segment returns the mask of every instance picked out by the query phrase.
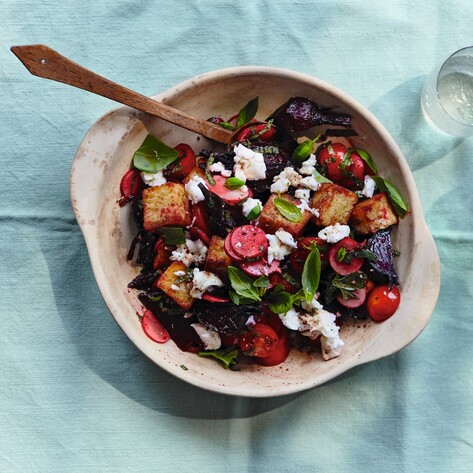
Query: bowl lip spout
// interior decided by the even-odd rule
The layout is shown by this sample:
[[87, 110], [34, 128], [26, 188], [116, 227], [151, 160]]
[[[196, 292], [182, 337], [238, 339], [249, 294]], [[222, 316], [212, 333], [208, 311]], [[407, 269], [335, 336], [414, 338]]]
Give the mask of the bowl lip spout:
[[[322, 91], [349, 107], [351, 113], [360, 115], [377, 135], [398, 167], [409, 195], [409, 213], [406, 219], [411, 219], [409, 233], [415, 249], [413, 253], [415, 261], [423, 261], [419, 274], [428, 274], [429, 282], [423, 285], [422, 303], [416, 306], [416, 315], [407, 322], [407, 328], [401, 323], [396, 323], [395, 316], [385, 322], [386, 326], [377, 336], [369, 340], [360, 353], [345, 360], [335, 359], [324, 363], [331, 363], [331, 368], [324, 373], [294, 381], [271, 385], [271, 376], [259, 383], [251, 383], [252, 378], [242, 373], [230, 372], [235, 378], [234, 382], [217, 382], [214, 376], [206, 375], [206, 365], [193, 374], [183, 370], [181, 363], [165, 361], [163, 356], [141, 331], [130, 326], [128, 314], [122, 314], [107, 276], [106, 266], [101, 259], [101, 242], [98, 236], [97, 226], [101, 216], [101, 185], [106, 178], [107, 170], [114, 154], [106, 147], [126, 138], [125, 126], [136, 124], [147, 115], [122, 105], [106, 113], [95, 122], [86, 133], [75, 155], [70, 174], [70, 197], [75, 216], [83, 234], [96, 280], [103, 298], [116, 322], [136, 347], [161, 368], [180, 379], [200, 388], [222, 394], [256, 398], [272, 397], [292, 394], [319, 386], [337, 377], [356, 366], [393, 354], [406, 346], [419, 336], [428, 323], [436, 305], [440, 288], [440, 262], [437, 249], [422, 211], [419, 197], [412, 173], [399, 146], [380, 121], [366, 108], [342, 90], [316, 77], [284, 68], [250, 65], [213, 70], [185, 80], [152, 97], [157, 100], [169, 102], [185, 92], [189, 93], [197, 86], [232, 78], [255, 76], [283, 79], [314, 88], [315, 93]], [[125, 297], [125, 287], [117, 297]], [[261, 371], [255, 374], [267, 378]], [[202, 363], [212, 363], [202, 358]], [[112, 125], [117, 122], [115, 130]], [[87, 187], [90, 182], [95, 185]]]

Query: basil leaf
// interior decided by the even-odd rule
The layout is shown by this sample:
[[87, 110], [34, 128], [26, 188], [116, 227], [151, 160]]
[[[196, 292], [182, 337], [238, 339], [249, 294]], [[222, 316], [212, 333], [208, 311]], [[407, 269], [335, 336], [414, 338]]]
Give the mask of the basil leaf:
[[168, 146], [150, 134], [148, 134], [139, 149], [134, 153], [133, 162], [134, 167], [141, 171], [149, 173], [155, 173], [163, 169], [177, 159], [179, 154], [177, 150]]
[[318, 183], [331, 183], [334, 181], [332, 181], [321, 174], [316, 170], [314, 170], [312, 174], [312, 175]]
[[292, 303], [293, 303], [291, 294], [285, 291], [283, 291], [275, 294], [272, 294], [268, 297], [269, 307], [271, 311], [277, 314], [284, 314], [288, 312], [292, 307]]
[[223, 363], [224, 368], [228, 369], [232, 365], [236, 364], [236, 358], [238, 354], [238, 350], [235, 348], [231, 348], [229, 349], [219, 350], [205, 351], [201, 351], [197, 354], [202, 357], [212, 357]]
[[392, 183], [385, 179], [379, 176], [371, 176], [375, 183], [378, 188], [382, 191], [386, 192], [391, 203], [395, 211], [399, 217], [403, 218], [408, 210], [408, 205], [403, 199], [400, 193], [396, 187]]
[[231, 178], [227, 178], [225, 182], [225, 187], [229, 188], [227, 189], [235, 190], [240, 188], [245, 185], [245, 181], [235, 177], [229, 177]]
[[360, 250], [353, 250], [345, 253], [344, 257], [339, 261], [342, 261], [346, 263], [351, 263], [353, 259], [358, 258], [365, 258], [372, 262], [376, 262], [377, 258], [376, 254], [371, 251], [367, 249], [362, 249]]
[[374, 173], [377, 173], [377, 168], [375, 164], [370, 155], [366, 152], [362, 150], [355, 148], [354, 150], [368, 166]]
[[302, 220], [302, 214], [299, 208], [295, 205], [288, 201], [277, 196], [274, 200], [274, 204], [277, 209], [285, 218], [291, 222], [297, 223]]
[[166, 245], [179, 245], [184, 244], [186, 240], [185, 236], [184, 229], [179, 227], [162, 227], [157, 230], [163, 237]]
[[320, 280], [321, 268], [321, 261], [319, 252], [317, 248], [313, 248], [310, 253], [305, 262], [301, 278], [302, 286], [304, 293], [306, 301], [311, 302], [318, 288]]
[[249, 101], [240, 111], [238, 115], [237, 128], [240, 127], [249, 122], [254, 118], [257, 112], [258, 108], [258, 97], [256, 97]]
[[233, 131], [234, 131], [238, 128], [237, 127], [227, 122], [223, 121], [218, 123], [217, 124], [223, 128]]
[[332, 286], [338, 289], [348, 291], [353, 291], [356, 289], [361, 289], [365, 287], [367, 281], [367, 277], [365, 273], [361, 271], [357, 271], [357, 272], [349, 274], [345, 276], [341, 277], [335, 277], [332, 281]]
[[315, 143], [319, 141], [321, 137], [321, 133], [318, 136], [311, 140], [307, 140], [299, 144], [294, 150], [291, 157], [292, 161], [298, 164], [302, 164], [302, 162], [306, 161], [313, 152]]
[[265, 288], [269, 287], [270, 283], [269, 278], [266, 276], [261, 276], [253, 282], [253, 286], [256, 287], [261, 288]]
[[[258, 302], [262, 300], [258, 292], [253, 285], [253, 280], [241, 270], [237, 268], [232, 266], [228, 266], [227, 271], [230, 281], [232, 288], [237, 296], [241, 296], [238, 299], [240, 304], [244, 304], [254, 302]], [[229, 296], [232, 296], [231, 292]]]
[[344, 261], [347, 252], [345, 247], [342, 246], [338, 251], [336, 255], [336, 258], [337, 262], [341, 262]]
[[251, 221], [259, 217], [261, 214], [262, 209], [261, 208], [259, 205], [256, 205], [256, 206], [252, 208], [247, 217], [247, 220]]

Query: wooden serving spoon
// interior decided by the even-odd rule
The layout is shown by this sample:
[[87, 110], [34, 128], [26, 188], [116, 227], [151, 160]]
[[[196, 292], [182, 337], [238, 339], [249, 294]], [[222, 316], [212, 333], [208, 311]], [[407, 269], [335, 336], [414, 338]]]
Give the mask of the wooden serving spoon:
[[85, 68], [63, 56], [54, 50], [44, 45], [37, 45], [14, 46], [10, 49], [19, 59], [31, 74], [77, 87], [88, 91], [150, 114], [171, 123], [192, 131], [218, 142], [225, 144], [231, 143], [234, 136], [240, 131], [232, 132], [210, 122], [199, 119], [131, 90], [107, 79]]

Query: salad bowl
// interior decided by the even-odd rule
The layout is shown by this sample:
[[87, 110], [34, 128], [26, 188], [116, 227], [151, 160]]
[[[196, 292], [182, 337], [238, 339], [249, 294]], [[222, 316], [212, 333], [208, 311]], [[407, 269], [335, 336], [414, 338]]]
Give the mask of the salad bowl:
[[411, 172], [397, 144], [379, 121], [365, 108], [340, 90], [314, 77], [283, 69], [247, 66], [220, 70], [203, 74], [177, 85], [153, 98], [202, 119], [217, 116], [230, 116], [251, 98], [258, 96], [260, 105], [256, 118], [262, 120], [293, 95], [307, 97], [327, 107], [335, 107], [352, 116], [352, 126], [358, 134], [352, 140], [356, 146], [369, 151], [383, 176], [395, 184], [408, 204], [410, 210], [393, 231], [393, 242], [400, 255], [396, 260], [396, 268], [401, 283], [402, 301], [395, 315], [382, 323], [364, 320], [345, 323], [340, 332], [346, 345], [340, 357], [326, 361], [319, 356], [293, 350], [285, 362], [277, 366], [244, 365], [237, 371], [225, 369], [215, 361], [182, 351], [171, 340], [166, 343], [156, 343], [144, 334], [138, 315], [144, 310], [134, 292], [126, 286], [139, 272], [140, 268], [127, 260], [127, 253], [136, 231], [128, 207], [119, 206], [121, 177], [128, 169], [134, 153], [149, 132], [172, 147], [185, 142], [197, 152], [203, 149], [215, 149], [217, 145], [196, 134], [127, 107], [120, 107], [101, 117], [86, 134], [75, 156], [71, 173], [71, 202], [86, 243], [97, 284], [113, 317], [131, 341], [147, 356], [164, 370], [193, 385], [219, 393], [251, 397], [266, 397], [284, 395], [316, 387], [359, 365], [393, 354], [411, 343], [425, 328], [435, 307], [440, 285], [440, 268], [438, 254], [421, 209], [419, 198]]

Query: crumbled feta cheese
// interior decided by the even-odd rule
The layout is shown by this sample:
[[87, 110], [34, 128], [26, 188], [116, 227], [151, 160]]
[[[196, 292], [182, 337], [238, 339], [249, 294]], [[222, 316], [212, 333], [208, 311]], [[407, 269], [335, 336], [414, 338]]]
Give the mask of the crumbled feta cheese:
[[303, 162], [301, 167], [299, 171], [299, 174], [309, 176], [311, 176], [315, 170], [316, 160], [315, 154], [311, 154], [309, 158], [305, 161]]
[[181, 277], [186, 275], [186, 272], [184, 271], [178, 270], [180, 271], [175, 271], [173, 274], [178, 277]]
[[305, 200], [301, 199], [301, 203], [300, 204], [296, 206], [302, 212], [306, 211], [310, 212], [313, 216], [318, 217], [319, 217], [319, 212], [315, 209], [310, 206], [307, 200]]
[[369, 198], [373, 197], [374, 192], [376, 185], [374, 180], [368, 175], [367, 174], [364, 178], [364, 187], [362, 191], [361, 192], [365, 197]]
[[299, 185], [306, 188], [311, 189], [309, 190], [315, 191], [319, 188], [321, 184], [319, 182], [315, 181], [317, 180], [311, 175], [301, 179]]
[[245, 217], [248, 217], [249, 213], [254, 209], [252, 208], [259, 207], [261, 211], [263, 207], [263, 205], [261, 201], [261, 200], [249, 197], [243, 204], [242, 208], [242, 212]]
[[163, 174], [163, 171], [159, 171], [155, 173], [151, 173], [141, 172], [140, 175], [142, 179], [145, 184], [151, 187], [158, 186], [160, 186], [166, 183], [167, 181]]
[[194, 329], [203, 343], [206, 350], [218, 350], [221, 346], [221, 341], [220, 337], [218, 333], [206, 327], [200, 323], [194, 323], [190, 325], [194, 328]]
[[343, 340], [339, 336], [333, 337], [327, 337], [323, 335], [320, 337], [322, 352], [323, 359], [328, 360], [337, 357], [341, 354], [344, 344]]
[[220, 278], [214, 274], [210, 272], [206, 271], [202, 271], [198, 268], [194, 268], [193, 273], [192, 287], [190, 291], [190, 295], [194, 298], [201, 299], [203, 294], [211, 287], [221, 287], [224, 285]]
[[349, 236], [350, 232], [350, 227], [347, 225], [342, 225], [337, 223], [334, 225], [330, 225], [319, 231], [318, 237], [330, 243], [336, 243]]
[[227, 178], [231, 176], [232, 175], [232, 171], [228, 170], [223, 170], [221, 173], [221, 174], [223, 177], [227, 177]]
[[[281, 237], [286, 243], [291, 243], [291, 238], [293, 244], [297, 246], [294, 241], [291, 235], [287, 232], [283, 230], [278, 230], [275, 235], [267, 234], [266, 233], [266, 237], [269, 243], [268, 252], [268, 262], [270, 265], [273, 260], [281, 260], [285, 257], [289, 255], [294, 247], [292, 244], [286, 244], [279, 238]], [[290, 236], [288, 238], [286, 234]]]
[[301, 200], [308, 202], [310, 198], [310, 189], [297, 189], [295, 192], [295, 197]]
[[288, 329], [296, 331], [299, 331], [301, 327], [301, 323], [299, 318], [300, 314], [293, 308], [292, 308], [285, 314], [278, 314], [281, 321], [282, 321], [283, 325], [287, 327]]
[[173, 284], [169, 287], [174, 291], [179, 291], [180, 287], [175, 284]]
[[172, 253], [170, 259], [174, 261], [181, 261], [187, 266], [193, 263], [198, 265], [206, 261], [205, 260], [208, 248], [205, 245], [200, 239], [193, 240], [186, 238], [186, 243], [178, 246]]
[[270, 189], [271, 193], [282, 193], [287, 192], [290, 186], [297, 187], [300, 185], [302, 178], [292, 167], [286, 167], [280, 174], [274, 177], [273, 182]]
[[206, 200], [199, 186], [202, 183], [207, 188], [206, 181], [199, 176], [193, 176], [185, 185], [185, 190], [189, 199], [194, 205], [201, 201]]
[[275, 232], [275, 234], [280, 241], [285, 245], [293, 248], [297, 248], [297, 244], [294, 240], [293, 236], [288, 232], [284, 230], [280, 229], [279, 230]]
[[220, 173], [225, 170], [225, 167], [223, 163], [219, 162], [214, 162], [210, 167], [210, 171], [216, 173]]
[[246, 180], [261, 180], [266, 178], [266, 166], [263, 155], [248, 148], [241, 144], [237, 144], [239, 145], [234, 147], [234, 151], [235, 155], [234, 160], [235, 165], [233, 170], [235, 177], [236, 177], [246, 182]]

